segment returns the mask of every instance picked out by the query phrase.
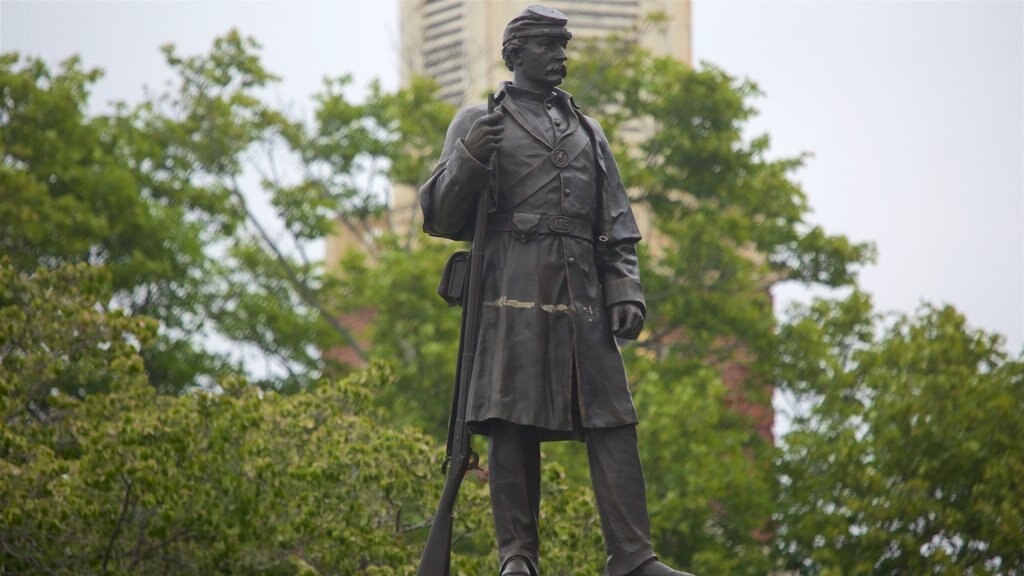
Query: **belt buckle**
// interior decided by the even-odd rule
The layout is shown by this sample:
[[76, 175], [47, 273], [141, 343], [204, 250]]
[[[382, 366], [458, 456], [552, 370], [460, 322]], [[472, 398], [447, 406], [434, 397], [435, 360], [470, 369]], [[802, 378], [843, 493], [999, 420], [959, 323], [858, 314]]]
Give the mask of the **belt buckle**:
[[548, 228], [553, 232], [560, 234], [568, 234], [572, 229], [572, 222], [569, 218], [562, 216], [553, 216], [548, 222]]

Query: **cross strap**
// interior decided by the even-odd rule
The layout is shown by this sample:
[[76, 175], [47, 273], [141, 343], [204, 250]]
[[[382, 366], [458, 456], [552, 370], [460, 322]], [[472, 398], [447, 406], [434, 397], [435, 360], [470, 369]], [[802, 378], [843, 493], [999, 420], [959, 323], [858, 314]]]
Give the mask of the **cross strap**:
[[535, 164], [512, 183], [504, 186], [502, 192], [506, 194], [507, 206], [511, 208], [521, 203], [538, 191], [547, 183], [554, 178], [582, 152], [590, 145], [590, 137], [576, 137], [564, 142], [564, 146], [557, 147]]

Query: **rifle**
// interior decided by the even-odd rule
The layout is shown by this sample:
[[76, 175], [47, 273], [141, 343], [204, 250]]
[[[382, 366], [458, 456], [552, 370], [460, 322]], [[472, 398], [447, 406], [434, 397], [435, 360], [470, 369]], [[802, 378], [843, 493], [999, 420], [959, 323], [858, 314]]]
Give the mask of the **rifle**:
[[[466, 417], [469, 390], [475, 357], [479, 324], [479, 316], [482, 300], [482, 271], [485, 251], [488, 202], [487, 192], [496, 188], [495, 179], [497, 162], [496, 153], [492, 157], [491, 178], [488, 186], [478, 198], [472, 248], [462, 308], [462, 325], [452, 413], [450, 420], [446, 459], [442, 469], [446, 477], [439, 504], [433, 519], [423, 554], [416, 576], [450, 576], [451, 549], [455, 502], [466, 472], [477, 467], [479, 457], [471, 448], [470, 432]], [[488, 114], [493, 113], [499, 99], [492, 92], [488, 96]]]

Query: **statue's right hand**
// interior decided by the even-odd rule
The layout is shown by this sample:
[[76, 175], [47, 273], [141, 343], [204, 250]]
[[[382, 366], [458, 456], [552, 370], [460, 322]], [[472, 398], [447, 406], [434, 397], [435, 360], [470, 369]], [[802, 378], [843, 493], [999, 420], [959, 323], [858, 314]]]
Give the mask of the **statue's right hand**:
[[496, 111], [480, 117], [472, 125], [463, 143], [468, 152], [476, 159], [483, 164], [488, 163], [490, 157], [500, 146], [503, 135], [502, 112]]

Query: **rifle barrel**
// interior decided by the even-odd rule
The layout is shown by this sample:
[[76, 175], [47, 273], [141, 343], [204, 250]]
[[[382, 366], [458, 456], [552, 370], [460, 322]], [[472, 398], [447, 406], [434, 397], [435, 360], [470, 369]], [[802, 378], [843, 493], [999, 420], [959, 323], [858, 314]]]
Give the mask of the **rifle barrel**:
[[[472, 249], [468, 273], [469, 277], [463, 302], [463, 314], [459, 348], [461, 353], [458, 362], [454, 406], [456, 410], [449, 431], [450, 463], [440, 501], [432, 523], [420, 564], [417, 570], [417, 576], [450, 576], [451, 549], [454, 505], [470, 461], [470, 434], [466, 418], [469, 386], [474, 364], [479, 324], [479, 315], [482, 302], [482, 277], [488, 210], [488, 193], [494, 185], [494, 174], [497, 164], [497, 153], [491, 158], [492, 172], [491, 179], [477, 200]], [[488, 113], [492, 113], [496, 106], [495, 94], [488, 95]]]

